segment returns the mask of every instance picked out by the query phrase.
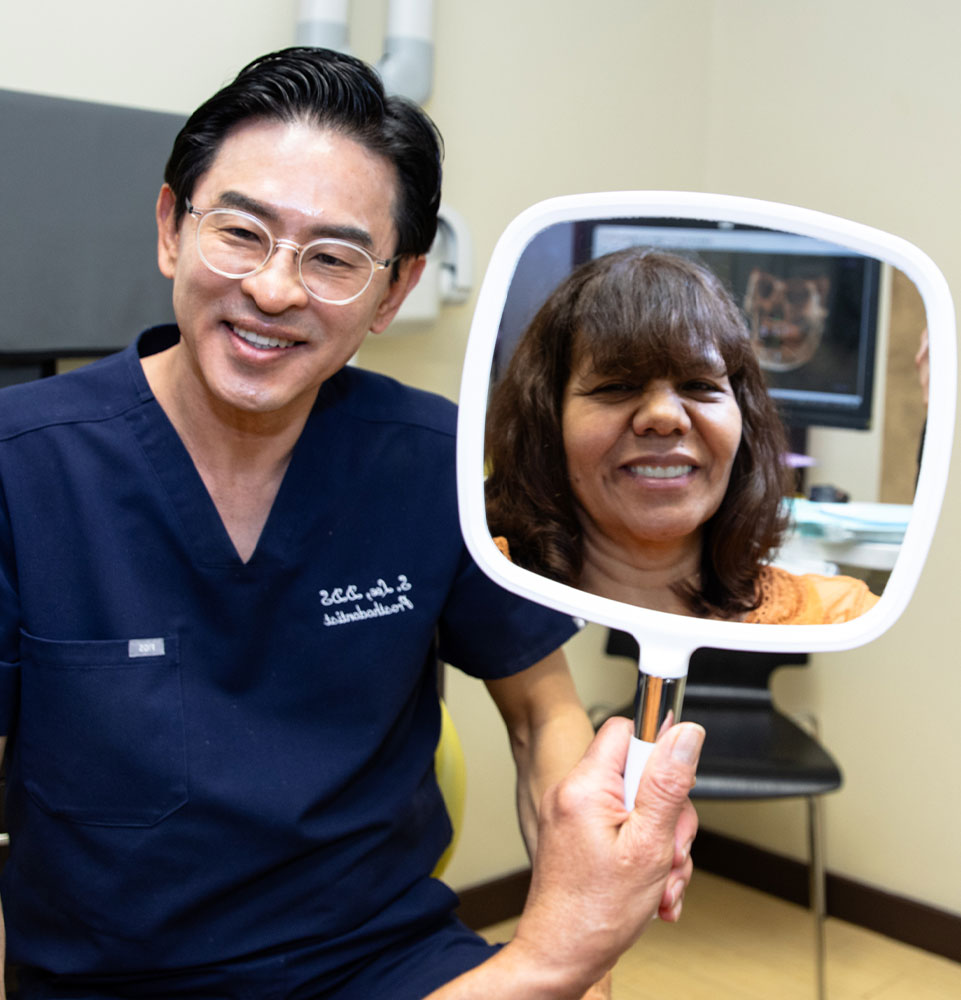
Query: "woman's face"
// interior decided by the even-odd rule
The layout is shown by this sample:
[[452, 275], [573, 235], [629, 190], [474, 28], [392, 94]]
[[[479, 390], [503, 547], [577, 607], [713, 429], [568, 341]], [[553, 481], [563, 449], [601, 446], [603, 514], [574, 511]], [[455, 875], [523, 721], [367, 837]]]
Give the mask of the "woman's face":
[[693, 541], [699, 537], [701, 527], [717, 510], [725, 494], [742, 430], [741, 415], [722, 360], [704, 363], [703, 369], [686, 373], [683, 377], [667, 376], [647, 380], [596, 373], [589, 354], [577, 358], [563, 398], [562, 429], [568, 472], [586, 534], [596, 531], [603, 538], [630, 551]]

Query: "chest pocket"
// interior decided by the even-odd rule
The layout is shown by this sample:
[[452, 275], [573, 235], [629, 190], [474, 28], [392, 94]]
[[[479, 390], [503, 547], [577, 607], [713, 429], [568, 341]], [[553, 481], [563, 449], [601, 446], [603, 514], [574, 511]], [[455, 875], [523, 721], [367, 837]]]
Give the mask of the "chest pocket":
[[183, 698], [177, 636], [107, 641], [48, 641], [21, 632], [21, 700], [17, 738], [20, 748], [25, 788], [33, 800], [47, 812], [78, 822], [96, 825], [141, 827], [154, 825], [187, 801]]

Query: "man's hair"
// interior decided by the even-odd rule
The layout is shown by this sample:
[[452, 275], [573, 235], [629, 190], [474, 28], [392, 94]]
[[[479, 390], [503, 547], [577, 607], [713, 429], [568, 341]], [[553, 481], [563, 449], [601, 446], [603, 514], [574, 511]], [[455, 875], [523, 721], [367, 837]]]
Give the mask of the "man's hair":
[[691, 260], [670, 254], [635, 248], [606, 255], [577, 268], [552, 293], [525, 331], [504, 374], [492, 391], [487, 428], [487, 515], [491, 533], [506, 537], [515, 563], [565, 583], [576, 586], [583, 566], [582, 534], [568, 474], [562, 431], [564, 389], [579, 358], [587, 356], [597, 372], [641, 380], [687, 375], [723, 360], [742, 417], [742, 434], [725, 496], [713, 517], [703, 526], [700, 588], [681, 585], [676, 589], [694, 613], [733, 617], [757, 606], [756, 582], [760, 567], [776, 549], [786, 525], [782, 504], [785, 482], [783, 429], [763, 378], [742, 313], [713, 273]]
[[323, 48], [295, 47], [262, 56], [244, 67], [233, 81], [207, 100], [192, 114], [176, 138], [163, 177], [176, 195], [175, 215], [179, 224], [196, 184], [211, 165], [223, 141], [231, 131], [243, 123], [255, 120], [305, 123], [332, 130], [354, 140], [392, 164], [397, 175], [397, 198], [393, 209], [398, 241], [393, 254], [426, 254], [435, 236], [441, 191], [442, 140], [433, 122], [420, 108], [403, 97], [386, 95], [377, 72], [357, 58]]

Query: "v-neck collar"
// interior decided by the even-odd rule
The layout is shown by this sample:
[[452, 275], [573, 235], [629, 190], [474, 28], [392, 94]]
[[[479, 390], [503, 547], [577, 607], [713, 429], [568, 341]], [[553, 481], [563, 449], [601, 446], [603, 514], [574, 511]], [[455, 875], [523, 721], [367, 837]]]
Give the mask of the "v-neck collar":
[[323, 413], [334, 395], [326, 383], [322, 385], [312, 410], [292, 452], [290, 460], [254, 550], [247, 562], [242, 560], [206, 487], [186, 447], [149, 387], [140, 359], [174, 344], [179, 336], [175, 326], [148, 329], [129, 351], [129, 368], [141, 405], [130, 410], [127, 415], [133, 430], [177, 514], [192, 558], [203, 566], [255, 570], [258, 565], [284, 562], [306, 517], [314, 520], [323, 501], [324, 488], [317, 480], [332, 471], [329, 464], [310, 460], [323, 445]]

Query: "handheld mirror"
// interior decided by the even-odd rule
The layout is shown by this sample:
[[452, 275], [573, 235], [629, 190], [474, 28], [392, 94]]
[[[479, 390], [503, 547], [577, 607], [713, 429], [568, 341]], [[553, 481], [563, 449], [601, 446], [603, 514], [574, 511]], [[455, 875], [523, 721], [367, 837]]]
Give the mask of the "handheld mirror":
[[[896, 621], [910, 599], [932, 539], [946, 483], [954, 421], [956, 356], [954, 309], [946, 281], [934, 263], [916, 247], [890, 234], [814, 211], [738, 197], [691, 193], [642, 191], [576, 195], [543, 201], [519, 215], [498, 240], [480, 291], [466, 353], [460, 399], [457, 466], [460, 516], [467, 547], [482, 570], [505, 588], [556, 610], [632, 634], [640, 647], [639, 681], [635, 709], [635, 731], [625, 777], [625, 801], [631, 807], [642, 769], [664, 718], [678, 718], [690, 654], [699, 647], [803, 653], [848, 649], [874, 640]], [[485, 505], [485, 426], [490, 389], [508, 365], [515, 346], [534, 314], [576, 267], [626, 247], [649, 247], [698, 262], [718, 277], [742, 312], [769, 391], [793, 435], [799, 464], [815, 463], [814, 483], [822, 473], [854, 502], [826, 503], [784, 499], [793, 519], [788, 542], [766, 560], [795, 572], [836, 573], [836, 564], [862, 566], [888, 575], [870, 587], [880, 598], [864, 612], [833, 624], [754, 624], [737, 615], [726, 618], [672, 613], [605, 596], [528, 569], [504, 555], [490, 533]], [[916, 304], [907, 322], [915, 345], [927, 328], [930, 374], [927, 401], [914, 374], [897, 411], [885, 364], [892, 325], [906, 296]], [[881, 502], [878, 468], [885, 462], [906, 466], [910, 493], [897, 503]], [[882, 427], [898, 427], [905, 407], [917, 414], [917, 435], [908, 449], [883, 445]], [[676, 466], [660, 475], [683, 476], [688, 467]], [[536, 436], [541, 431], [524, 425], [517, 433]], [[924, 445], [914, 466], [922, 426]]]

